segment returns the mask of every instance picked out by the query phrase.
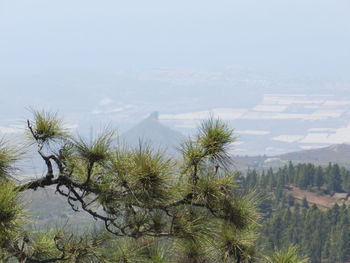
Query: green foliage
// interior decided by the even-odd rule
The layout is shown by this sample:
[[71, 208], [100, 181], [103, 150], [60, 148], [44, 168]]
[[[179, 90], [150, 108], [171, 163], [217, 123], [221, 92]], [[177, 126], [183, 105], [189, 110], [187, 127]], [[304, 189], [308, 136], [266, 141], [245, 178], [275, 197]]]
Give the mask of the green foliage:
[[0, 246], [2, 246], [7, 242], [8, 242], [15, 237], [17, 232], [21, 229], [21, 225], [23, 222], [23, 207], [18, 196], [18, 192], [14, 189], [14, 185], [10, 182], [3, 182], [2, 184], [0, 180]]
[[52, 113], [45, 111], [39, 111], [33, 110], [34, 119], [32, 124], [30, 123], [31, 130], [30, 131], [29, 137], [34, 139], [39, 140], [43, 143], [52, 141], [56, 141], [67, 137], [68, 133], [67, 129], [64, 127], [63, 120], [59, 117], [57, 113]]
[[291, 246], [284, 250], [278, 251], [277, 251], [270, 256], [271, 257], [267, 257], [267, 262], [270, 263], [305, 263], [309, 262], [307, 258], [301, 257], [298, 256], [297, 252], [298, 248], [295, 246]]
[[[46, 260], [54, 258], [60, 258], [65, 259], [64, 262], [90, 262], [99, 259], [101, 263], [104, 259], [97, 248], [104, 242], [107, 240], [105, 236], [98, 235], [92, 236], [89, 234], [79, 236], [60, 230], [45, 232], [37, 232], [31, 233], [26, 250], [27, 257], [36, 259], [37, 260]], [[64, 251], [64, 256], [62, 253]]]
[[252, 229], [247, 229], [243, 231], [226, 224], [222, 226], [223, 230], [222, 234], [218, 238], [218, 244], [219, 248], [222, 252], [223, 258], [222, 258], [224, 262], [250, 262], [254, 261], [257, 257], [257, 251], [254, 247], [256, 237], [257, 233]]
[[111, 153], [111, 148], [112, 144], [115, 134], [113, 130], [106, 129], [99, 134], [96, 138], [91, 138], [90, 141], [85, 139], [80, 136], [76, 139], [74, 139], [72, 144], [74, 149], [77, 156], [83, 160], [84, 160], [90, 164], [106, 162], [109, 157]]
[[194, 167], [198, 167], [203, 161], [205, 154], [204, 149], [199, 145], [197, 141], [193, 141], [190, 137], [187, 140], [183, 142], [180, 148], [180, 150], [183, 156], [184, 160], [185, 169], [189, 169]]
[[148, 146], [143, 147], [141, 144], [140, 147], [132, 151], [130, 157], [129, 178], [132, 179], [128, 185], [137, 198], [143, 202], [151, 202], [153, 203], [166, 201], [169, 197], [168, 190], [171, 185], [172, 163], [171, 159], [165, 158], [163, 153], [159, 151], [155, 151]]
[[10, 145], [6, 140], [2, 139], [0, 139], [0, 180], [3, 180], [16, 170], [16, 168], [14, 164], [18, 159], [20, 157], [20, 153], [18, 149], [15, 147]]
[[229, 151], [231, 144], [235, 141], [235, 137], [233, 135], [233, 131], [224, 123], [218, 119], [211, 118], [207, 121], [202, 123], [199, 129], [199, 133], [197, 139], [200, 146], [204, 152], [204, 156], [209, 156], [210, 160], [215, 162], [224, 166], [228, 165], [230, 160]]
[[136, 240], [129, 238], [120, 238], [109, 241], [103, 250], [103, 254], [106, 255], [106, 262], [124, 262], [147, 263], [164, 263], [179, 262], [175, 260], [178, 256], [174, 257], [172, 249], [170, 243], [165, 239], [158, 241], [153, 238], [144, 238]]
[[112, 245], [110, 245], [111, 254], [110, 257], [112, 260], [112, 262], [121, 262], [125, 263], [130, 262], [141, 262], [144, 258], [143, 253], [144, 255], [144, 251], [147, 247], [140, 242], [135, 242], [135, 240], [126, 238], [128, 239], [125, 239], [115, 240]]

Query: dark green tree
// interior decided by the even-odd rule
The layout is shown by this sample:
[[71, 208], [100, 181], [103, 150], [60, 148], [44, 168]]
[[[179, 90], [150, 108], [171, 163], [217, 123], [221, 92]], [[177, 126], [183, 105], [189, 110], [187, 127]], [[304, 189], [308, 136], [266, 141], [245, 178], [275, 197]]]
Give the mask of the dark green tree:
[[309, 205], [307, 200], [305, 196], [302, 200], [302, 204], [301, 204], [303, 208], [307, 208], [305, 209], [309, 208]]

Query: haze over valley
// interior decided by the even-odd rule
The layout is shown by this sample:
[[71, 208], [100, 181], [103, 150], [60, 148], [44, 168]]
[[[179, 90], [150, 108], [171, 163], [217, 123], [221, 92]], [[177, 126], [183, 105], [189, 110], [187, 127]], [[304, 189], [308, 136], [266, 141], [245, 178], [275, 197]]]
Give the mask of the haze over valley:
[[[336, 82], [299, 78], [289, 78], [275, 74], [260, 73], [240, 69], [229, 68], [219, 71], [180, 69], [155, 69], [137, 72], [123, 72], [99, 74], [92, 72], [61, 72], [17, 78], [12, 77], [2, 78], [0, 82], [2, 87], [7, 87], [7, 92], [2, 95], [0, 128], [0, 132], [7, 136], [21, 133], [32, 108], [49, 109], [65, 115], [67, 127], [83, 134], [89, 134], [93, 123], [100, 127], [107, 125], [117, 129], [120, 135], [127, 132], [154, 111], [158, 112], [158, 118], [161, 123], [186, 136], [192, 134], [200, 122], [212, 116], [221, 118], [234, 128], [237, 139], [233, 149], [233, 154], [246, 155], [271, 155], [350, 142], [350, 96], [346, 93], [350, 86], [348, 82]], [[79, 100], [80, 93], [84, 93], [84, 101]]]

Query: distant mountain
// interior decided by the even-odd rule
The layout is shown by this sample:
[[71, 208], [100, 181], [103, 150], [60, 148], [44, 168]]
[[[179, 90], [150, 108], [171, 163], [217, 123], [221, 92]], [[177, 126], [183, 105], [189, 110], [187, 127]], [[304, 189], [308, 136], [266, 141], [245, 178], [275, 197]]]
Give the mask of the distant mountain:
[[184, 138], [184, 135], [179, 132], [175, 131], [164, 125], [160, 123], [158, 116], [158, 112], [153, 112], [150, 116], [139, 123], [121, 136], [121, 142], [126, 144], [128, 146], [134, 147], [139, 145], [140, 142], [148, 144], [148, 143], [155, 147], [167, 150], [170, 153], [174, 153], [179, 145]]
[[313, 161], [317, 162], [326, 163], [330, 162], [339, 163], [350, 163], [350, 145], [346, 144], [336, 144], [327, 147], [307, 150], [296, 152], [288, 153], [276, 156], [274, 157], [282, 159], [280, 160], [303, 162], [313, 162]]
[[266, 169], [270, 167], [276, 168], [284, 165], [291, 160], [294, 163], [312, 163], [316, 165], [326, 165], [331, 162], [332, 163], [337, 163], [342, 166], [350, 168], [350, 145], [346, 144], [336, 144], [326, 147], [313, 149], [294, 152], [279, 155], [271, 156], [262, 155], [258, 156], [238, 156], [240, 155], [233, 156], [234, 163], [236, 168], [240, 170], [245, 170], [249, 168], [259, 169]]

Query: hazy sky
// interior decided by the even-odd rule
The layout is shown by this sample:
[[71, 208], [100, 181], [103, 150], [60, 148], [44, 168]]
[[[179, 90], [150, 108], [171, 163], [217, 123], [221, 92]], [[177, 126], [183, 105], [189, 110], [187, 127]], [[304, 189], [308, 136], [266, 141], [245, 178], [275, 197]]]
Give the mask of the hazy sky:
[[[349, 141], [350, 101], [348, 94], [350, 82], [350, 0], [344, 0], [122, 0], [0, 0], [0, 133], [10, 133], [29, 116], [28, 107], [57, 111], [67, 115], [69, 123], [80, 131], [88, 131], [100, 122], [110, 122], [124, 131], [156, 109], [168, 124], [183, 131], [192, 129], [195, 117], [211, 110], [227, 120], [242, 134], [241, 151], [279, 152], [299, 145], [307, 147], [328, 139], [329, 143]], [[264, 101], [266, 94], [277, 93], [277, 101]], [[321, 94], [330, 95], [322, 99], [314, 99]], [[282, 109], [279, 104], [288, 103]], [[255, 148], [258, 143], [261, 149]]]
[[66, 69], [112, 70], [161, 68], [165, 67], [192, 68], [222, 68], [230, 66], [273, 72], [331, 78], [350, 78], [350, 0], [178, 0], [174, 1], [158, 0], [121, 1], [111, 0], [0, 0], [0, 71], [4, 74], [19, 75]]

